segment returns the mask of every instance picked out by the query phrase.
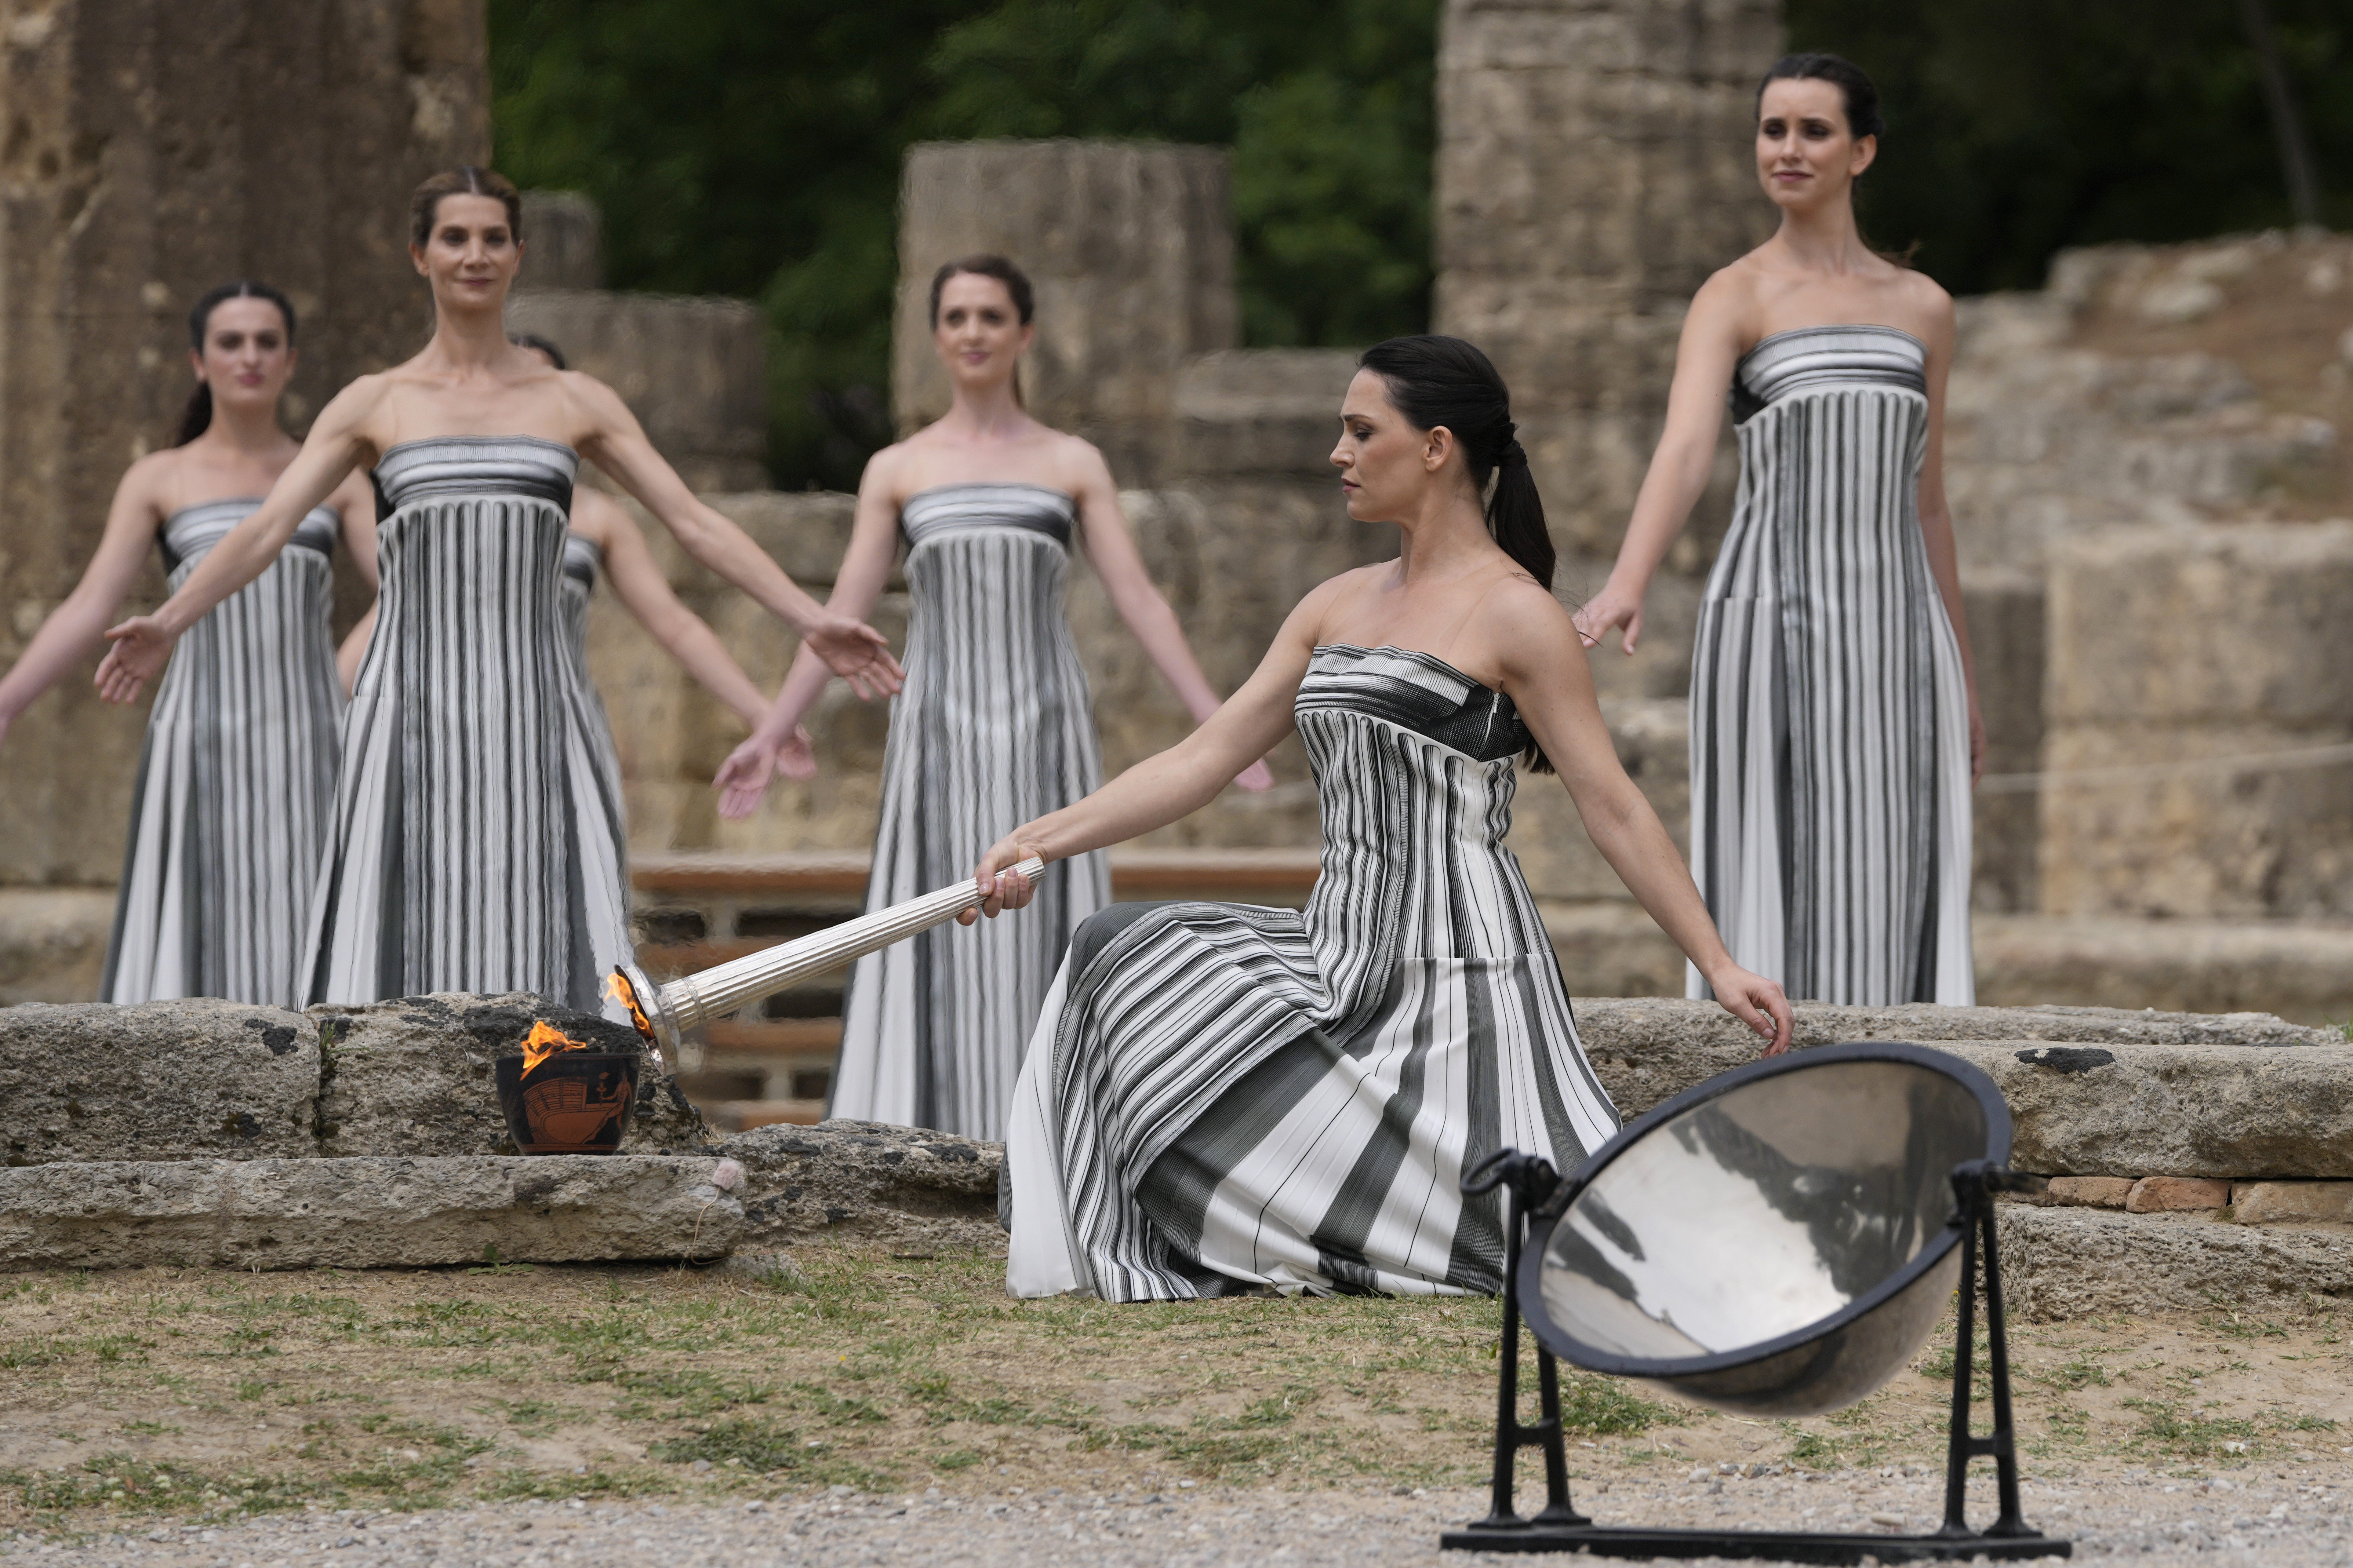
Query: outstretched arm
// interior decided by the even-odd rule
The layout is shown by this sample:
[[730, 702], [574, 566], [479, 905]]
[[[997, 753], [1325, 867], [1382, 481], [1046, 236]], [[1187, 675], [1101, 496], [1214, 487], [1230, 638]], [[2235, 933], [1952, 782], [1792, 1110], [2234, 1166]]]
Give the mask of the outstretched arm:
[[694, 496], [647, 438], [634, 416], [610, 388], [579, 372], [559, 373], [589, 416], [590, 434], [584, 438], [584, 452], [670, 528], [689, 553], [784, 620], [834, 671], [848, 679], [861, 699], [891, 695], [900, 689], [904, 676], [881, 635], [856, 619], [829, 611], [796, 584], [741, 528]]
[[[1149, 576], [1118, 501], [1113, 479], [1100, 455], [1090, 447], [1086, 449], [1090, 471], [1080, 493], [1082, 538], [1089, 561], [1104, 584], [1113, 605], [1198, 724], [1203, 723], [1219, 709], [1219, 700], [1207, 679], [1174, 612]], [[1252, 760], [1233, 782], [1246, 789], [1260, 791], [1272, 786], [1271, 773], [1261, 758]]]
[[750, 726], [756, 726], [767, 712], [768, 701], [709, 626], [678, 598], [649, 548], [641, 531], [621, 506], [593, 491], [579, 491], [575, 500], [575, 521], [583, 510], [594, 510], [607, 576], [620, 603], [694, 678]]
[[360, 460], [365, 449], [359, 425], [378, 396], [379, 377], [364, 377], [337, 395], [322, 413], [304, 445], [258, 510], [227, 533], [202, 560], [178, 591], [151, 616], [135, 617], [107, 630], [115, 645], [100, 664], [95, 682], [108, 701], [130, 702], [161, 670], [177, 637], [221, 601], [259, 576], [275, 559], [307, 514], [329, 497]]
[[1664, 428], [1637, 498], [1617, 561], [1605, 585], [1575, 614], [1575, 628], [1588, 644], [1597, 644], [1614, 629], [1623, 627], [1622, 651], [1630, 656], [1638, 646], [1648, 585], [1704, 491], [1710, 475], [1725, 397], [1738, 356], [1743, 293], [1727, 273], [1717, 273], [1695, 295], [1682, 329]]
[[1795, 1023], [1781, 985], [1734, 963], [1673, 842], [1648, 802], [1623, 770], [1599, 708], [1588, 664], [1567, 612], [1548, 593], [1528, 581], [1501, 590], [1490, 599], [1491, 644], [1503, 651], [1504, 688], [1568, 789], [1593, 844], [1646, 910], [1706, 977], [1721, 1005], [1769, 1039], [1767, 1055], [1788, 1048]]
[[980, 910], [958, 916], [967, 925], [976, 914], [1025, 906], [1033, 889], [1024, 878], [998, 874], [1033, 855], [1050, 862], [1131, 838], [1179, 819], [1209, 802], [1243, 766], [1272, 749], [1293, 727], [1293, 703], [1314, 651], [1317, 633], [1335, 584], [1327, 581], [1293, 609], [1251, 679], [1183, 742], [1128, 769], [1111, 783], [1071, 805], [1015, 828], [982, 857], [976, 876], [986, 899]]
[[1918, 514], [1929, 563], [1958, 644], [1967, 692], [1972, 787], [1981, 778], [1985, 761], [1986, 735], [1978, 693], [1972, 649], [1963, 602], [1953, 521], [1942, 479], [1942, 441], [1947, 387], [1956, 346], [1956, 325], [1952, 303], [1945, 298], [1927, 349], [1928, 425], [1917, 498]]
[[41, 626], [6, 676], [0, 679], [0, 738], [30, 704], [76, 664], [102, 646], [101, 634], [136, 580], [159, 521], [162, 507], [154, 492], [156, 468], [152, 458], [126, 472], [116, 491], [99, 545], [77, 586]]
[[[379, 586], [375, 489], [360, 474], [349, 475], [329, 500], [337, 510], [347, 557], [371, 590]], [[336, 658], [338, 678], [347, 698], [354, 691], [358, 670], [372, 637], [377, 616], [374, 601], [342, 643]]]
[[[797, 779], [814, 775], [815, 766], [803, 721], [830, 678], [830, 669], [805, 645], [796, 655], [774, 703], [754, 724], [753, 734], [730, 755], [713, 779], [722, 795], [721, 816], [733, 820], [751, 815], [776, 771]], [[851, 536], [827, 608], [859, 622], [871, 613], [887, 582], [899, 541], [895, 468], [897, 448], [887, 448], [870, 458], [860, 483]]]

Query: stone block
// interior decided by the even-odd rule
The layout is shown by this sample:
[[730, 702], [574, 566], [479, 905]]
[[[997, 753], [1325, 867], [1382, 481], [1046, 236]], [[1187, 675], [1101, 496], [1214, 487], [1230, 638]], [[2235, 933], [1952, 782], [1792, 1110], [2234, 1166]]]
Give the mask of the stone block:
[[1037, 339], [1023, 368], [1026, 401], [1041, 420], [1095, 441], [1123, 485], [1159, 484], [1170, 468], [1175, 387], [1182, 365], [1196, 356], [1234, 347], [1238, 336], [1227, 153], [1221, 149], [1124, 142], [982, 141], [918, 144], [907, 153], [902, 184], [899, 300], [893, 335], [893, 407], [902, 431], [937, 417], [948, 405], [947, 382], [934, 356], [928, 314], [930, 280], [942, 263], [975, 252], [1004, 253], [1022, 267], [1035, 284]]
[[1173, 409], [1180, 425], [1171, 469], [1182, 477], [1223, 480], [1261, 476], [1322, 486], [1337, 495], [1337, 477], [1329, 460], [1339, 432], [1338, 413], [1356, 369], [1357, 350], [1295, 349], [1223, 350], [1188, 362], [1177, 372]]
[[[2041, 577], [2021, 571], [1977, 568], [1963, 573], [1964, 609], [1972, 645], [1979, 703], [1987, 731], [1985, 772], [1989, 776], [2032, 774], [2041, 769], [2044, 731], [2043, 709], [2046, 595]], [[1974, 797], [1972, 904], [1978, 910], [2030, 911], [2039, 908], [2038, 854], [2041, 813], [2038, 791], [1980, 788]]]
[[[2137, 1176], [2153, 1171], [2217, 1178], [2268, 1175], [2320, 1178], [2353, 1176], [2353, 1050], [2337, 1032], [2299, 1028], [2265, 1015], [2207, 1016], [2071, 1008], [1843, 1008], [1800, 1003], [1797, 1009], [1799, 1047], [1873, 1037], [1927, 1044], [1974, 1063], [2002, 1089], [2016, 1124], [2012, 1160], [2021, 1169], [2044, 1174]], [[1710, 1004], [1662, 998], [1599, 998], [1577, 1003], [1578, 1029], [1597, 1073], [1622, 1113], [1630, 1117], [1716, 1074], [1757, 1058], [1757, 1043], [1742, 1025]]]
[[71, 888], [0, 888], [0, 1006], [29, 1002], [69, 1003], [92, 1001], [100, 984], [116, 900], [111, 889]]
[[[2353, 725], [2353, 631], [2340, 609], [2353, 595], [2353, 521], [2109, 530], [2065, 542], [2052, 552], [2050, 592], [2050, 667], [2045, 702], [2053, 726], [2098, 723], [2276, 725], [2286, 728]], [[2198, 630], [2230, 624], [2260, 626], [2263, 633], [2223, 659]]]
[[974, 1247], [1001, 1255], [1006, 1240], [997, 1220], [996, 1195], [1003, 1147], [948, 1134], [836, 1119], [813, 1127], [775, 1125], [736, 1134], [720, 1151], [743, 1165], [746, 1173], [742, 1188], [745, 1246], [786, 1246], [840, 1238], [926, 1255], [945, 1247]]
[[0, 1010], [0, 1159], [12, 1167], [63, 1161], [179, 1160], [311, 1155], [320, 1065], [318, 1032], [301, 1015], [248, 1005], [196, 1000], [124, 1006], [29, 1004]]
[[2055, 1176], [2051, 1179], [2047, 1194], [2050, 1201], [2062, 1205], [2116, 1209], [2124, 1209], [2136, 1184], [2132, 1178], [2100, 1176]]
[[[1451, 0], [1442, 14], [1437, 74], [1434, 327], [1486, 347], [1514, 392], [1522, 433], [1557, 541], [1580, 552], [1613, 555], [1662, 419], [1676, 337], [1688, 298], [1707, 275], [1766, 237], [1770, 213], [1746, 157], [1755, 71], [1779, 50], [1779, 6], [1771, 0], [1718, 0], [1707, 5], [1663, 8], [1641, 0]], [[1722, 529], [1729, 497], [1727, 468], [1669, 564], [1687, 575], [1704, 563]]]
[[706, 1156], [554, 1156], [533, 1158], [372, 1158], [73, 1163], [0, 1171], [0, 1268], [118, 1268], [165, 1264], [259, 1268], [433, 1267], [482, 1261], [553, 1262], [708, 1258], [727, 1253], [743, 1226], [743, 1205], [712, 1181], [720, 1162]]
[[2242, 1224], [2261, 1225], [2304, 1222], [2353, 1224], [2353, 1181], [2261, 1181], [2233, 1183], [2231, 1200], [2234, 1218]]
[[2124, 1205], [2129, 1213], [2141, 1214], [2166, 1212], [2219, 1210], [2231, 1205], [2232, 1184], [2225, 1180], [2161, 1175], [2143, 1177], [2133, 1183]]
[[2293, 1310], [2316, 1297], [2339, 1305], [2353, 1298], [2353, 1232], [2267, 1229], [2225, 1224], [2198, 1214], [2133, 1215], [2089, 1209], [2005, 1204], [1997, 1210], [2006, 1299], [2010, 1310], [2022, 1321], [2052, 1322], [2106, 1316], [2212, 1311], [2219, 1302], [2238, 1310]]
[[511, 295], [507, 316], [510, 331], [537, 332], [560, 347], [570, 367], [606, 381], [629, 405], [655, 446], [694, 490], [754, 489], [764, 482], [766, 417], [765, 324], [755, 307], [743, 300], [539, 288]]
[[517, 289], [600, 289], [603, 285], [601, 212], [593, 199], [577, 192], [531, 190], [522, 193], [525, 263], [516, 280]]
[[2026, 1008], [2052, 998], [2105, 1007], [2217, 1014], [2261, 1008], [2305, 1025], [2319, 1025], [2353, 1016], [2353, 928], [2339, 923], [2125, 919], [1979, 913], [1973, 926], [1979, 1003], [1989, 1005]]
[[[2126, 721], [2053, 724], [2046, 747], [2047, 778], [2042, 791], [2038, 857], [2042, 913], [2063, 916], [2124, 916], [2212, 922], [2283, 919], [2342, 921], [2353, 915], [2353, 756], [2344, 755], [2353, 726], [2316, 730], [2240, 722], [2174, 725]], [[2332, 760], [2308, 766], [2293, 754], [2317, 750]], [[2266, 765], [2263, 759], [2282, 753], [2287, 765]]]
[[[2266, 764], [2266, 756], [2343, 746], [2353, 738], [2353, 630], [2341, 608], [2353, 594], [2353, 522], [2116, 530], [2065, 542], [2052, 550], [2046, 704], [2050, 727], [2042, 815], [2042, 907], [2050, 913], [2122, 913], [2209, 919], [2353, 914], [2353, 763]], [[2229, 658], [2214, 658], [2208, 639], [2183, 631], [2225, 624], [2262, 627]]]
[[[498, 1100], [493, 1074], [495, 1058], [514, 1053], [534, 1020], [544, 1017], [603, 1049], [635, 1049], [637, 1037], [624, 1026], [552, 1007], [524, 994], [488, 997], [451, 994], [415, 997], [363, 1005], [329, 1005], [310, 1009], [325, 1058], [318, 1120], [318, 1152], [332, 1157], [487, 1155], [515, 1152]], [[631, 1153], [672, 1152], [709, 1145], [713, 1137], [667, 1072], [643, 1071], [625, 1149]]]

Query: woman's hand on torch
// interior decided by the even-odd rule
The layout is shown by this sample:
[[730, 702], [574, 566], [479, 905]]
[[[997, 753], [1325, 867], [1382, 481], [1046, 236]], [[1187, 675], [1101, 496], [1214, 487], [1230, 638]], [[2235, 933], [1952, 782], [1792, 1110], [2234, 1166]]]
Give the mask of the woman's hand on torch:
[[1036, 889], [1030, 879], [1014, 868], [1026, 858], [1047, 858], [1044, 849], [1023, 839], [1018, 829], [988, 849], [976, 868], [976, 883], [984, 899], [980, 905], [957, 914], [957, 923], [969, 926], [982, 914], [993, 919], [1003, 910], [1021, 909], [1030, 901]]
[[157, 616], [138, 616], [110, 628], [105, 634], [114, 644], [99, 667], [94, 682], [101, 697], [108, 701], [123, 705], [135, 700], [143, 686], [163, 671], [176, 637], [166, 631]]

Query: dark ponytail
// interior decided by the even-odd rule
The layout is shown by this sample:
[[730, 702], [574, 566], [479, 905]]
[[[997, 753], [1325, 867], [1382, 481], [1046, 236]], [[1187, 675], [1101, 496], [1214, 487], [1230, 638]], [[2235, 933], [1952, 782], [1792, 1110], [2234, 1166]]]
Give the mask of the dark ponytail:
[[[1494, 479], [1485, 505], [1485, 520], [1495, 542], [1546, 590], [1553, 589], [1556, 559], [1541, 500], [1511, 416], [1508, 389], [1491, 361], [1474, 345], [1452, 336], [1421, 335], [1387, 340], [1364, 353], [1359, 366], [1382, 377], [1389, 404], [1419, 430], [1448, 428], [1462, 451], [1472, 480], [1483, 493]], [[1553, 771], [1540, 749], [1531, 744], [1523, 759], [1534, 773]]]
[[[255, 298], [266, 300], [278, 308], [285, 326], [288, 348], [294, 346], [297, 316], [291, 302], [279, 290], [264, 283], [243, 279], [216, 287], [199, 299], [191, 310], [188, 320], [191, 347], [201, 356], [211, 314], [220, 302], [236, 298]], [[184, 446], [200, 437], [210, 426], [214, 405], [208, 383], [200, 379], [186, 402], [174, 446]]]

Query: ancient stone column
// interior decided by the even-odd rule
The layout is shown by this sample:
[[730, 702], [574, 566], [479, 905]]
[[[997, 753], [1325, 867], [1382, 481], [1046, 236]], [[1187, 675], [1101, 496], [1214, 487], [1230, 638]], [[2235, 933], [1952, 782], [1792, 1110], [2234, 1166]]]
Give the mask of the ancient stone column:
[[2353, 915], [2353, 522], [2122, 529], [2054, 542], [2050, 552], [2046, 776], [2042, 792], [2041, 881], [2045, 912], [2221, 919]]
[[[251, 276], [283, 288], [301, 311], [301, 365], [287, 407], [298, 431], [343, 383], [412, 353], [430, 330], [430, 300], [406, 257], [406, 194], [430, 172], [489, 156], [483, 0], [58, 0], [0, 8], [0, 103], [9, 132], [0, 157], [0, 660], [9, 660], [76, 580], [96, 544], [119, 474], [132, 459], [168, 442], [190, 384], [184, 315], [195, 297], [218, 282]], [[0, 748], [0, 883], [103, 884], [116, 878], [145, 710], [106, 709], [79, 675], [30, 709]], [[139, 596], [152, 605], [163, 584], [152, 573]]]
[[[1512, 386], [1521, 429], [1557, 540], [1568, 552], [1605, 560], [1614, 554], [1663, 417], [1677, 334], [1689, 297], [1709, 275], [1770, 233], [1772, 209], [1755, 183], [1750, 136], [1753, 87], [1781, 47], [1779, 0], [1448, 0], [1439, 54], [1435, 328], [1486, 347]], [[1669, 564], [1686, 574], [1699, 568], [1720, 534], [1729, 487], [1722, 483]]]
[[1022, 374], [1028, 405], [1042, 420], [1085, 436], [1103, 448], [1123, 487], [1158, 483], [1174, 458], [1177, 372], [1192, 357], [1235, 346], [1237, 330], [1227, 153], [1218, 149], [1130, 142], [987, 141], [919, 144], [908, 153], [902, 180], [899, 303], [893, 350], [893, 409], [902, 431], [938, 416], [948, 405], [947, 381], [932, 351], [928, 318], [929, 280], [941, 263], [972, 252], [1001, 252], [1020, 265], [1036, 284], [1039, 336]]

